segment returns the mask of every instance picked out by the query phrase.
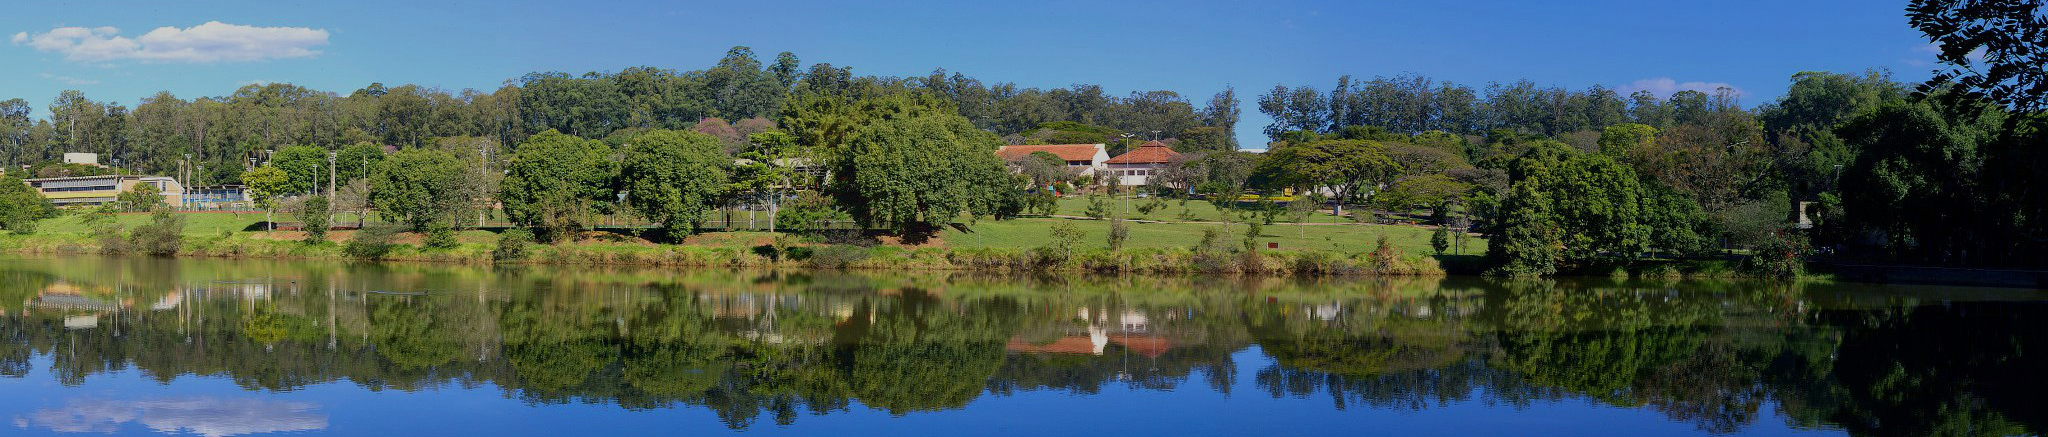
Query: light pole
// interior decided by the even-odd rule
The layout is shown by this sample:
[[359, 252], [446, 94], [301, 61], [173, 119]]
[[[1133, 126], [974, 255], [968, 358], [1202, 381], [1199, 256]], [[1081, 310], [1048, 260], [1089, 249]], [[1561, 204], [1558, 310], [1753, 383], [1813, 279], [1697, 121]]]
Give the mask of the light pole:
[[337, 173], [336, 168], [336, 160], [338, 156], [338, 152], [334, 151], [329, 151], [328, 158], [330, 169], [330, 178], [328, 198], [328, 207], [326, 212], [329, 216], [329, 220], [331, 223], [333, 211], [333, 201], [336, 191], [336, 177]]

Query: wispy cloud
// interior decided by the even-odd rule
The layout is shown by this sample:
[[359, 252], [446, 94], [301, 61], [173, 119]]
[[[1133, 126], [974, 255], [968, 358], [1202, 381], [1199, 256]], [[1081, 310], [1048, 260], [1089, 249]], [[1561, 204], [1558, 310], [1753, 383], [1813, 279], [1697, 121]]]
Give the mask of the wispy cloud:
[[213, 21], [187, 28], [161, 27], [135, 38], [121, 37], [119, 29], [112, 27], [59, 27], [40, 33], [18, 32], [9, 39], [13, 45], [24, 45], [45, 53], [62, 53], [68, 61], [87, 63], [132, 60], [147, 62], [174, 62], [195, 63], [238, 62], [285, 58], [304, 58], [318, 56], [321, 52], [313, 48], [328, 45], [328, 31], [299, 27], [264, 27], [230, 24]]
[[74, 86], [99, 84], [101, 82], [98, 80], [83, 79], [66, 76], [54, 75], [50, 73], [43, 73], [39, 75], [46, 79], [53, 80]]
[[1616, 87], [1617, 92], [1623, 95], [1627, 95], [1639, 91], [1648, 91], [1658, 96], [1668, 96], [1676, 92], [1688, 90], [1712, 94], [1723, 88], [1732, 90], [1737, 97], [1745, 95], [1745, 91], [1726, 82], [1714, 82], [1692, 81], [1681, 82], [1669, 77], [1660, 77], [1637, 80], [1629, 84]]
[[158, 433], [186, 433], [212, 437], [219, 437], [262, 433], [325, 430], [328, 426], [328, 415], [316, 412], [318, 405], [308, 403], [271, 401], [253, 399], [174, 398], [139, 401], [73, 400], [65, 407], [40, 410], [16, 418], [13, 424], [22, 429], [33, 427], [68, 433], [113, 433], [121, 431], [127, 423], [138, 423]]

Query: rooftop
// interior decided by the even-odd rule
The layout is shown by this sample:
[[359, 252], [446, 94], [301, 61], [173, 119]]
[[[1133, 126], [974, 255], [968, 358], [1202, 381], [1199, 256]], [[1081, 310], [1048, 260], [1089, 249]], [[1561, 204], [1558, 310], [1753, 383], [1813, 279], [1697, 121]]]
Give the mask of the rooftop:
[[1104, 162], [1110, 164], [1141, 164], [1166, 163], [1179, 154], [1163, 143], [1156, 141], [1150, 141], [1136, 148]]
[[1105, 144], [1066, 144], [1064, 145], [1014, 145], [1004, 146], [997, 151], [997, 155], [1007, 160], [1019, 158], [1040, 151], [1049, 152], [1067, 161], [1089, 161], [1095, 159], [1098, 153], [1104, 150]]

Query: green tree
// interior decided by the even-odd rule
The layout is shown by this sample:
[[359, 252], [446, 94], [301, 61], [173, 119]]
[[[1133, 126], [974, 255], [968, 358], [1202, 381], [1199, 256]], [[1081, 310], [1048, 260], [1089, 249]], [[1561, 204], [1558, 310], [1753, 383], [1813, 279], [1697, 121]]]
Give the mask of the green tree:
[[1952, 68], [1938, 72], [1927, 83], [1934, 87], [1952, 87], [1981, 94], [2021, 112], [2033, 112], [2048, 106], [2048, 74], [2039, 66], [2048, 65], [2048, 21], [2043, 1], [1913, 0], [1906, 9], [1909, 24], [1937, 43], [1940, 49], [1938, 59]]
[[602, 211], [616, 199], [614, 179], [619, 173], [618, 164], [611, 159], [612, 150], [602, 141], [581, 139], [549, 130], [528, 138], [519, 144], [510, 162], [498, 195], [505, 213], [517, 225], [545, 230], [544, 239], [553, 240], [589, 227], [588, 218], [592, 210]]
[[306, 234], [306, 243], [320, 243], [326, 241], [326, 236], [330, 228], [331, 215], [330, 200], [325, 195], [313, 195], [302, 202], [297, 213], [302, 225], [302, 229]]
[[417, 231], [428, 231], [437, 224], [443, 228], [451, 226], [472, 203], [476, 193], [471, 192], [477, 185], [468, 182], [475, 177], [469, 165], [449, 152], [439, 150], [415, 148], [402, 151], [389, 157], [376, 167], [372, 183], [372, 202], [386, 219], [406, 223]]
[[345, 186], [354, 181], [362, 180], [371, 176], [375, 167], [386, 157], [382, 147], [365, 142], [352, 144], [343, 148], [338, 151], [335, 166], [335, 176], [339, 181], [338, 185]]
[[1513, 184], [1513, 191], [1502, 203], [1500, 230], [1489, 243], [1486, 257], [1494, 268], [1490, 273], [1509, 276], [1545, 276], [1556, 272], [1562, 249], [1562, 242], [1550, 200], [1540, 187], [1543, 178], [1539, 171]]
[[26, 234], [34, 232], [37, 222], [54, 215], [55, 209], [51, 202], [14, 176], [0, 173], [0, 229], [9, 230], [16, 234]]
[[124, 212], [145, 212], [157, 209], [165, 206], [165, 200], [156, 184], [143, 182], [134, 184], [130, 190], [118, 193], [115, 202], [116, 208]]
[[1262, 164], [1263, 173], [1274, 175], [1273, 180], [1281, 185], [1305, 189], [1328, 188], [1333, 195], [1334, 213], [1342, 216], [1342, 205], [1358, 199], [1362, 190], [1370, 190], [1397, 175], [1399, 168], [1386, 152], [1386, 148], [1377, 142], [1354, 140], [1322, 140], [1299, 145], [1285, 144], [1272, 150]]
[[925, 234], [965, 213], [977, 216], [994, 214], [1013, 183], [994, 153], [999, 141], [991, 134], [974, 128], [964, 117], [948, 114], [927, 114], [881, 120], [865, 127], [850, 142], [837, 167], [841, 182], [834, 190], [855, 219], [867, 227], [890, 229], [912, 237]]
[[280, 197], [288, 193], [291, 185], [288, 174], [274, 167], [264, 166], [241, 174], [241, 182], [249, 191], [252, 198], [257, 205], [266, 211], [266, 228], [274, 231], [275, 225], [272, 215]]
[[1560, 259], [1575, 266], [1586, 262], [1606, 258], [1633, 259], [1648, 249], [1649, 229], [1642, 223], [1643, 215], [1639, 180], [1632, 169], [1604, 155], [1582, 155], [1573, 156], [1558, 164], [1543, 183], [1553, 206], [1551, 213], [1558, 225], [1564, 252]]
[[267, 166], [282, 170], [287, 176], [287, 184], [279, 193], [285, 195], [299, 195], [322, 191], [328, 178], [328, 150], [313, 146], [299, 145], [284, 148], [273, 154]]
[[1648, 150], [1656, 145], [1657, 128], [1648, 125], [1632, 123], [1606, 126], [1601, 133], [1598, 142], [1600, 153], [1619, 159], [1629, 157], [1641, 150]]
[[1889, 239], [1888, 247], [1898, 255], [1918, 262], [1959, 262], [1969, 249], [1981, 248], [1998, 237], [1977, 233], [1984, 219], [1972, 212], [1988, 209], [1989, 194], [1980, 188], [1984, 144], [1993, 140], [2000, 122], [1997, 114], [1964, 103], [1958, 106], [1926, 101], [1915, 103], [1891, 103], [1856, 117], [1840, 126], [1836, 133], [1864, 152], [1844, 171], [1842, 204], [1850, 227], [1878, 231]]
[[629, 205], [645, 217], [660, 222], [667, 237], [679, 240], [701, 226], [706, 211], [710, 210], [726, 188], [727, 170], [733, 162], [724, 154], [721, 142], [716, 138], [696, 132], [662, 130], [649, 132], [634, 139], [628, 147], [620, 178]]

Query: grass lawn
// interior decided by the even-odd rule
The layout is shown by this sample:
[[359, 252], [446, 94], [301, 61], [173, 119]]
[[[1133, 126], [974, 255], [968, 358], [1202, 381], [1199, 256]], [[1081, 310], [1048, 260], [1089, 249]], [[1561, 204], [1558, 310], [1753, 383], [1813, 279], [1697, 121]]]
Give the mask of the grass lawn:
[[[185, 233], [189, 235], [216, 235], [223, 231], [238, 232], [262, 222], [265, 216], [262, 212], [248, 213], [204, 212], [206, 213], [181, 213], [186, 222]], [[65, 234], [89, 234], [91, 229], [83, 222], [85, 216], [83, 212], [72, 212], [41, 221], [36, 229], [36, 233]], [[116, 221], [125, 228], [130, 228], [147, 223], [150, 219], [151, 213], [123, 213], [116, 215]], [[284, 221], [286, 217], [279, 217], [279, 221]], [[353, 223], [352, 215], [349, 223]]]
[[[1280, 250], [1312, 250], [1345, 253], [1360, 253], [1372, 250], [1380, 236], [1385, 235], [1404, 254], [1421, 255], [1434, 253], [1429, 242], [1433, 229], [1399, 225], [1300, 225], [1276, 223], [1264, 227], [1258, 246], [1264, 248], [1267, 243], [1278, 243]], [[1028, 249], [1049, 245], [1051, 228], [1058, 223], [1071, 223], [1083, 232], [1081, 248], [1105, 248], [1109, 221], [1034, 217], [1000, 221], [984, 219], [970, 226], [966, 232], [948, 228], [938, 236], [947, 247]], [[1239, 247], [1247, 226], [1197, 223], [1130, 223], [1130, 235], [1125, 247], [1136, 248], [1192, 247], [1199, 242], [1205, 229], [1219, 229], [1220, 240], [1229, 247]], [[215, 236], [224, 232], [247, 235], [244, 231], [258, 225], [265, 218], [263, 213], [206, 213], [181, 213], [186, 221], [185, 234], [191, 236]], [[708, 232], [691, 237], [687, 244], [713, 246], [751, 246], [773, 241], [776, 233], [736, 231], [732, 232]], [[92, 232], [82, 221], [83, 214], [67, 214], [40, 222], [37, 233], [88, 235]], [[458, 239], [466, 243], [494, 244], [497, 234], [487, 231], [468, 230], [457, 232]], [[146, 213], [124, 213], [115, 217], [127, 229], [146, 223], [151, 216]], [[1212, 219], [1221, 217], [1207, 202], [1190, 201], [1187, 208]], [[1487, 245], [1484, 238], [1467, 238], [1464, 254], [1483, 254]], [[1077, 216], [1085, 207], [1084, 199], [1062, 199], [1063, 215], [1070, 207]], [[1312, 223], [1349, 223], [1321, 212]], [[1176, 214], [1180, 205], [1169, 199], [1171, 213], [1155, 211], [1154, 216]], [[337, 217], [336, 223], [354, 224], [354, 215], [344, 214]], [[295, 220], [285, 214], [279, 214], [278, 221]]]
[[[1141, 214], [1136, 210], [1140, 204], [1155, 201], [1149, 198], [1119, 197], [1112, 199], [1112, 206], [1124, 212], [1126, 218], [1161, 221], [1223, 221], [1223, 213], [1208, 201], [1198, 200], [1162, 199], [1165, 205], [1149, 214]], [[1056, 215], [1077, 216], [1085, 216], [1088, 206], [1088, 199], [1084, 196], [1070, 196], [1058, 199]], [[1332, 215], [1326, 211], [1320, 211], [1309, 215], [1305, 221], [1309, 223], [1351, 223], [1351, 218]], [[1292, 220], [1285, 212], [1275, 222], [1288, 221]], [[1183, 219], [1182, 214], [1185, 210], [1192, 220]]]
[[[1263, 227], [1259, 246], [1263, 248], [1267, 242], [1277, 242], [1281, 250], [1318, 250], [1352, 253], [1372, 251], [1380, 235], [1385, 235], [1401, 252], [1412, 255], [1433, 254], [1430, 244], [1432, 229], [1410, 226], [1388, 225], [1294, 225], [1277, 223]], [[984, 220], [971, 226], [968, 233], [949, 229], [939, 235], [947, 246], [961, 248], [1032, 248], [1048, 245], [1051, 226], [1062, 222], [1071, 223], [1084, 232], [1080, 245], [1084, 248], [1103, 248], [1107, 246], [1108, 220], [1073, 220], [1053, 218], [1024, 218], [1004, 221]], [[1233, 247], [1239, 245], [1245, 231], [1246, 225], [1230, 225], [1167, 223], [1131, 223], [1127, 248], [1192, 247], [1199, 242], [1205, 229], [1221, 229], [1221, 239]], [[1467, 240], [1464, 254], [1484, 253], [1486, 246], [1484, 239], [1474, 237]]]

